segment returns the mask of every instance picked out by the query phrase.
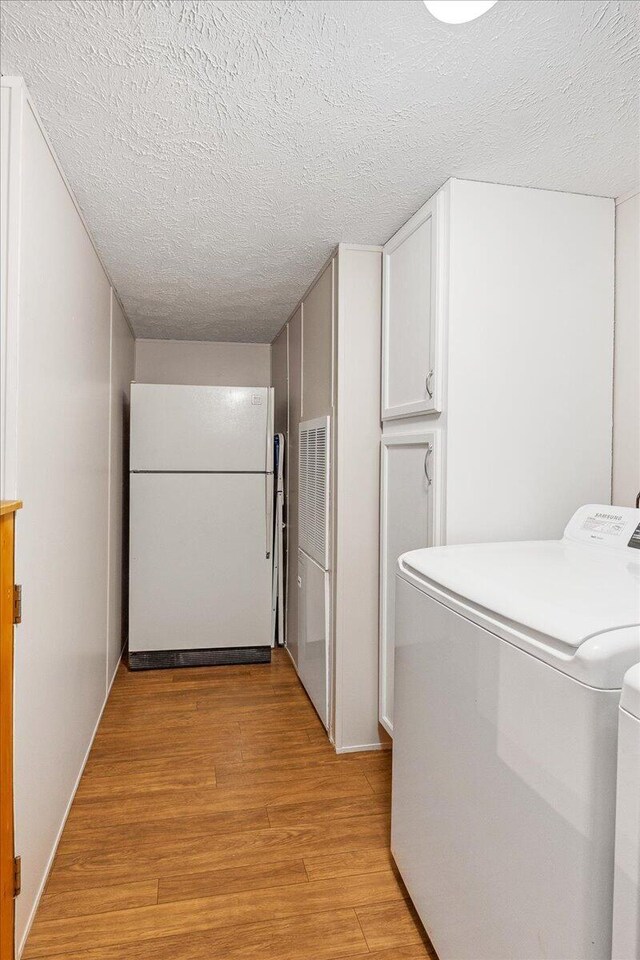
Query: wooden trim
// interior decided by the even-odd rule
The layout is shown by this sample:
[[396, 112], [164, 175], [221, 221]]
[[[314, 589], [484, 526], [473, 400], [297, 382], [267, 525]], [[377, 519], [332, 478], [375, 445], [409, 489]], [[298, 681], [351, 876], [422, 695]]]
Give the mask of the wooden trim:
[[10, 958], [14, 956], [14, 823], [13, 796], [13, 635], [14, 613], [14, 534], [15, 512], [23, 505], [18, 501], [1, 501], [0, 506], [0, 780], [2, 784], [0, 795], [0, 958]]
[[22, 501], [2, 500], [4, 501], [0, 501], [0, 516], [8, 515], [13, 513], [22, 507]]

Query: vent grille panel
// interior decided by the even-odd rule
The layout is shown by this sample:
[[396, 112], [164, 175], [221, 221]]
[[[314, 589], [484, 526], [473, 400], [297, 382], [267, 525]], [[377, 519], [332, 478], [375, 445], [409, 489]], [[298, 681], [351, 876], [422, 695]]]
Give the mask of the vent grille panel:
[[269, 663], [271, 659], [271, 648], [266, 646], [258, 647], [232, 648], [215, 648], [184, 650], [165, 651], [129, 652], [128, 658], [130, 670], [163, 669], [186, 667], [226, 665], [256, 663]]
[[329, 566], [329, 417], [300, 423], [299, 433], [299, 547], [326, 570]]

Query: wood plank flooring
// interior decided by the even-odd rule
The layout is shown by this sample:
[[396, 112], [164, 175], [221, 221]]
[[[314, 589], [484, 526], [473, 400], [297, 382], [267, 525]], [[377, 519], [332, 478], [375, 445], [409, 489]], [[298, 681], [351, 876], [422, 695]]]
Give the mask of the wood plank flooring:
[[276, 650], [272, 664], [132, 673], [121, 665], [74, 802], [23, 957], [74, 960], [404, 960], [437, 959], [413, 911], [389, 854], [390, 754], [374, 752], [337, 757], [285, 653]]

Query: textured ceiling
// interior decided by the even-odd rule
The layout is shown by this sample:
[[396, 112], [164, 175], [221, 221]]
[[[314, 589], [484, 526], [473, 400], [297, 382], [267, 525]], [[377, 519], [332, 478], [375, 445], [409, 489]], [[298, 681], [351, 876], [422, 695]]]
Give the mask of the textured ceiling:
[[2, 72], [24, 76], [137, 334], [144, 337], [270, 341], [338, 240], [381, 244], [451, 175], [611, 196], [625, 194], [638, 183], [638, 2], [501, 1], [481, 19], [460, 27], [435, 22], [420, 0], [384, 2], [221, 2], [190, 0], [4, 0], [2, 7]]

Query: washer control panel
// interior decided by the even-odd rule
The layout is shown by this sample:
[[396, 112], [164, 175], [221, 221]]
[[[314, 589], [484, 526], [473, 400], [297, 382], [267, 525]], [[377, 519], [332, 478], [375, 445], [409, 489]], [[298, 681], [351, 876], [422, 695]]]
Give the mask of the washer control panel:
[[578, 509], [565, 528], [563, 539], [567, 541], [604, 546], [621, 551], [629, 549], [640, 550], [640, 509], [605, 505], [589, 504]]

